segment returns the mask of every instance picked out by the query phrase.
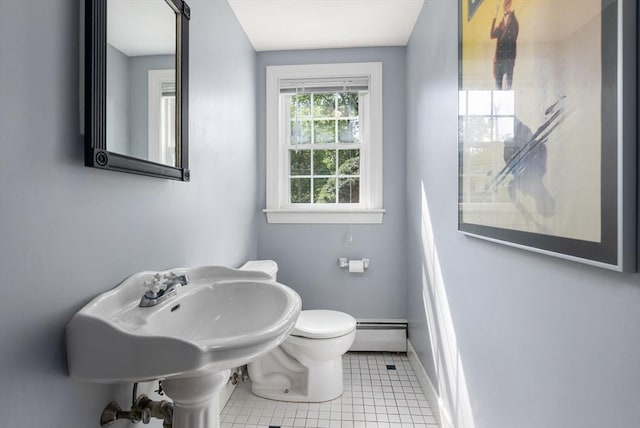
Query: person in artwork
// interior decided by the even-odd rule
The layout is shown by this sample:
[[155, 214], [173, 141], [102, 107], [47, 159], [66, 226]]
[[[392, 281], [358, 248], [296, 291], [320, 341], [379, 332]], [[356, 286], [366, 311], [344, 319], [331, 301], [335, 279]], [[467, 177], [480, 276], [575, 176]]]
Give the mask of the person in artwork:
[[496, 24], [500, 7], [500, 0], [498, 0], [496, 7], [496, 14], [492, 21], [490, 37], [496, 40], [496, 46], [493, 65], [493, 72], [497, 89], [511, 89], [513, 81], [513, 74], [517, 50], [517, 41], [519, 29], [519, 24], [512, 7], [512, 0], [504, 0], [503, 5], [504, 14], [497, 26]]

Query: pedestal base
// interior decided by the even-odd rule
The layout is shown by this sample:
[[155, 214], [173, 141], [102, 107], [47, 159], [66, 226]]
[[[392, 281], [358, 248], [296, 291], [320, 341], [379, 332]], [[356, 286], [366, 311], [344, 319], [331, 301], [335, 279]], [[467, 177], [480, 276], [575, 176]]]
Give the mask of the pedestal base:
[[230, 370], [225, 370], [220, 372], [204, 373], [196, 377], [172, 378], [163, 380], [162, 385], [165, 392], [174, 402], [173, 428], [219, 428], [220, 424], [219, 393], [229, 378]]

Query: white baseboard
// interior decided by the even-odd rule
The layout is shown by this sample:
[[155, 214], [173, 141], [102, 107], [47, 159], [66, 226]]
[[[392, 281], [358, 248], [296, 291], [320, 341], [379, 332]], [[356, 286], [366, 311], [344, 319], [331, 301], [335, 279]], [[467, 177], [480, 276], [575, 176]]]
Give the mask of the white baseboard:
[[447, 411], [442, 405], [442, 401], [437, 390], [431, 381], [418, 357], [416, 352], [409, 340], [407, 340], [407, 355], [418, 380], [433, 411], [436, 419], [441, 428], [454, 428], [451, 418]]

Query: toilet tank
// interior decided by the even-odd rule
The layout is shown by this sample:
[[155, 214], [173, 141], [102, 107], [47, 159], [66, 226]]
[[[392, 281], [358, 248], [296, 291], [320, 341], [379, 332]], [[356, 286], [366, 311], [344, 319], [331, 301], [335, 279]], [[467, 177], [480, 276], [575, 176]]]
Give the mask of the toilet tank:
[[259, 271], [269, 274], [275, 281], [277, 278], [278, 266], [276, 262], [272, 260], [253, 260], [247, 262], [238, 269], [242, 270]]

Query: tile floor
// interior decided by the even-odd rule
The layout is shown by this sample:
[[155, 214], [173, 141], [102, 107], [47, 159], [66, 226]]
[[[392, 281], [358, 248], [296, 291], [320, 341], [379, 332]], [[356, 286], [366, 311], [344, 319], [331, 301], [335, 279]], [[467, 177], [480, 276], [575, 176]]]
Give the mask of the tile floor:
[[235, 390], [221, 413], [221, 428], [290, 428], [294, 427], [335, 428], [438, 428], [437, 422], [405, 354], [375, 352], [346, 353], [343, 358], [344, 382], [345, 390], [342, 396], [332, 401], [321, 403], [297, 403], [272, 401], [252, 395], [250, 391], [250, 382], [241, 382]]

